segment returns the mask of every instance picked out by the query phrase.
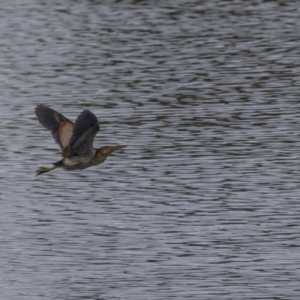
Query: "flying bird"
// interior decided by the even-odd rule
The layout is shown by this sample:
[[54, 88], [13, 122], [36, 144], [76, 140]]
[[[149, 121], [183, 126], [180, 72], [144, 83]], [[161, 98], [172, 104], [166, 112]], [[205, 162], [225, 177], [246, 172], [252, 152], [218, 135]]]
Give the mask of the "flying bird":
[[110, 154], [125, 147], [124, 145], [110, 146], [105, 146], [97, 149], [93, 147], [93, 142], [96, 135], [100, 128], [98, 120], [94, 114], [88, 110], [83, 110], [74, 123], [56, 111], [44, 105], [38, 105], [35, 109], [36, 116], [41, 125], [51, 132], [54, 139], [61, 149], [63, 159], [55, 162], [51, 168], [41, 167], [35, 172], [38, 175], [45, 173], [60, 167], [66, 170], [79, 170], [103, 163]]

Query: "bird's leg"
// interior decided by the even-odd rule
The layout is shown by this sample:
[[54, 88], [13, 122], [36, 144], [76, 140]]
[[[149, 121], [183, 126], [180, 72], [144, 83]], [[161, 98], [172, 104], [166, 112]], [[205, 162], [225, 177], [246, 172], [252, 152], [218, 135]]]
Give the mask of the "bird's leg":
[[59, 167], [54, 165], [54, 166], [50, 168], [44, 167], [39, 167], [41, 168], [37, 169], [36, 174], [37, 176], [43, 174], [52, 170], [57, 169], [55, 168]]

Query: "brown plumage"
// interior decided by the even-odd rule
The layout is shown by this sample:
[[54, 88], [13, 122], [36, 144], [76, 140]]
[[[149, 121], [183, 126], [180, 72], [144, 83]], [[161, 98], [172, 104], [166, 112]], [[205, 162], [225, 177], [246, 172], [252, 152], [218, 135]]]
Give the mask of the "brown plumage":
[[88, 110], [84, 110], [78, 117], [75, 124], [56, 111], [44, 105], [38, 105], [35, 109], [35, 113], [39, 122], [47, 129], [51, 132], [53, 137], [60, 147], [62, 151], [62, 155], [63, 159], [53, 164], [53, 168], [46, 168], [42, 167], [37, 170], [37, 175], [50, 171], [58, 167], [61, 167], [67, 170], [84, 169], [104, 162], [107, 157], [114, 152], [125, 147], [121, 145], [115, 146], [107, 146], [97, 149], [93, 148], [93, 140], [100, 128], [98, 120], [94, 114]]

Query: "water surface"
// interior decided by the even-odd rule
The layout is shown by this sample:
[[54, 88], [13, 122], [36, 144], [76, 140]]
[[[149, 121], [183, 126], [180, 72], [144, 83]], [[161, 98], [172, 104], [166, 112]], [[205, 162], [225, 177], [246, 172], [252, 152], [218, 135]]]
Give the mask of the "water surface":
[[[100, 4], [93, 1], [63, 1], [41, 2], [20, 0], [1, 5], [0, 16], [1, 76], [0, 145], [0, 223], [1, 227], [0, 276], [1, 299], [19, 300], [26, 299], [144, 300], [179, 299], [299, 299], [299, 212], [299, 117], [300, 113], [299, 6], [296, 2], [244, 1], [212, 1], [199, 5], [197, 1], [105, 1]], [[46, 166], [60, 159], [59, 149], [49, 134], [36, 120], [33, 109], [38, 104], [46, 104], [73, 120], [86, 107], [96, 114], [101, 124], [101, 131], [95, 139], [95, 146], [127, 144], [127, 148], [110, 157], [104, 164], [86, 170], [69, 172], [57, 170], [36, 178], [34, 172], [40, 166]]]

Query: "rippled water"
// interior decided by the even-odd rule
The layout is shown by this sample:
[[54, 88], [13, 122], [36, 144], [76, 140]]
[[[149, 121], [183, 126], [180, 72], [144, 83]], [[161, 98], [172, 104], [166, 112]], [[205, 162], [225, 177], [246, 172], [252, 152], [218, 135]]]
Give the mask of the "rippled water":
[[[300, 254], [299, 223], [299, 169], [300, 89], [299, 6], [297, 2], [263, 1], [207, 1], [200, 5], [198, 1], [103, 1], [101, 5], [95, 1], [19, 1], [1, 4], [0, 15], [1, 74], [0, 147], [0, 215], [1, 229], [0, 262], [0, 299], [83, 299], [87, 300], [236, 299], [299, 299]], [[69, 172], [57, 170], [36, 178], [34, 172], [40, 166], [47, 166], [59, 159], [58, 147], [34, 117], [34, 106], [41, 103], [46, 104], [74, 120], [85, 107], [91, 109], [101, 121], [101, 131], [96, 138], [95, 146], [127, 144], [127, 148], [110, 157], [104, 164], [86, 170]]]

